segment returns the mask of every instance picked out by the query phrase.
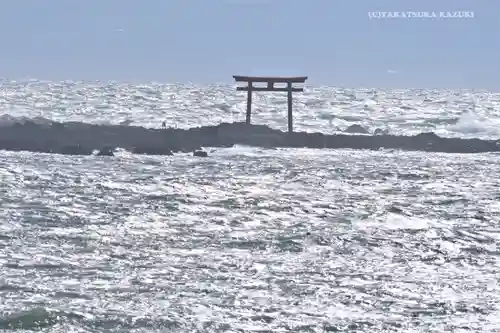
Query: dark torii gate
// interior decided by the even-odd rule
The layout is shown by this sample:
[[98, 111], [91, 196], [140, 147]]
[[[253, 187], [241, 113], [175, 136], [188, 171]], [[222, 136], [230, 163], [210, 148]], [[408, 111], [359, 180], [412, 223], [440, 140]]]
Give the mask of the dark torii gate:
[[[247, 100], [246, 123], [251, 124], [251, 114], [252, 92], [262, 92], [266, 91], [287, 92], [288, 98], [288, 132], [293, 132], [292, 96], [292, 92], [303, 92], [303, 88], [297, 88], [292, 86], [293, 83], [304, 83], [308, 77], [262, 77], [242, 76], [234, 75], [233, 77], [236, 82], [246, 82], [249, 84], [243, 87], [237, 87], [237, 91], [247, 91]], [[253, 83], [267, 83], [267, 86], [263, 87], [257, 87], [253, 86]], [[285, 83], [287, 87], [275, 87], [274, 83]]]

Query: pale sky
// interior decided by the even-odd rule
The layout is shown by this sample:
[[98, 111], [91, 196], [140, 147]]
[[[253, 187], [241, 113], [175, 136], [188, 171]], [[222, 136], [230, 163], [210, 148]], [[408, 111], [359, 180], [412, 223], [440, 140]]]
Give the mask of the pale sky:
[[[358, 87], [462, 87], [500, 89], [500, 0], [290, 0], [21, 0], [0, 0], [0, 77], [45, 79], [142, 81], [211, 83], [232, 82], [232, 75], [308, 75], [308, 84]], [[474, 19], [370, 19], [368, 13], [373, 11], [399, 12], [404, 11], [438, 12], [473, 11]]]

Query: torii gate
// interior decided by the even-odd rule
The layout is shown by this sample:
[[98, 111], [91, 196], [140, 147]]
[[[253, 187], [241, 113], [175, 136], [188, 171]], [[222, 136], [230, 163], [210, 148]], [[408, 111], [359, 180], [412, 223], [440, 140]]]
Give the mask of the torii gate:
[[[236, 82], [247, 82], [249, 85], [242, 87], [237, 87], [237, 91], [247, 91], [247, 101], [246, 124], [251, 124], [251, 114], [252, 92], [276, 91], [279, 92], [287, 92], [288, 100], [288, 132], [293, 132], [292, 96], [292, 92], [303, 92], [303, 88], [296, 88], [291, 85], [294, 83], [304, 83], [308, 77], [262, 77], [242, 76], [234, 75], [233, 77]], [[258, 83], [267, 83], [267, 87], [253, 87], [253, 82]], [[274, 87], [274, 83], [286, 83], [286, 87]]]

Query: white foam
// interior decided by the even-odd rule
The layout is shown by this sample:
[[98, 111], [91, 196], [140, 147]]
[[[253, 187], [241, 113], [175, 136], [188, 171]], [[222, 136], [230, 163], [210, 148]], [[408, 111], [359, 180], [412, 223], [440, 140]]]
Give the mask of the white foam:
[[444, 130], [442, 129], [435, 132], [439, 135], [440, 132], [447, 132], [450, 134], [458, 134], [456, 133], [464, 134], [468, 136], [473, 136], [477, 137], [479, 135], [500, 136], [500, 119], [490, 117], [482, 116], [476, 113], [468, 112], [460, 117], [456, 124], [447, 126]]
[[354, 221], [353, 225], [355, 228], [363, 230], [376, 228], [376, 229], [399, 230], [399, 229], [404, 230], [412, 229], [413, 230], [424, 230], [429, 228], [429, 221], [424, 219], [392, 213], [388, 213], [383, 216], [372, 221], [366, 220], [362, 220]]

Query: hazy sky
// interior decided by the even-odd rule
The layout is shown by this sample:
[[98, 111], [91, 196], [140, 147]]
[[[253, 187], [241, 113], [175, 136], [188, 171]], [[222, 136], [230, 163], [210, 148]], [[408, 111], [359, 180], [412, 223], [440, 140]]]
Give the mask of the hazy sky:
[[[15, 78], [114, 80], [174, 82], [232, 82], [232, 74], [267, 75], [309, 75], [309, 84], [382, 87], [470, 87], [500, 89], [500, 0], [280, 0], [0, 0], [0, 77]], [[368, 13], [373, 11], [397, 12], [406, 11], [435, 12], [438, 16], [440, 11], [472, 11], [474, 19], [370, 19]]]

